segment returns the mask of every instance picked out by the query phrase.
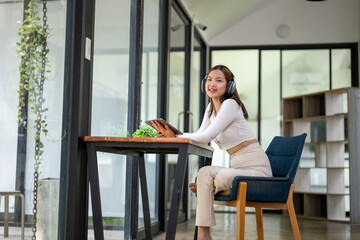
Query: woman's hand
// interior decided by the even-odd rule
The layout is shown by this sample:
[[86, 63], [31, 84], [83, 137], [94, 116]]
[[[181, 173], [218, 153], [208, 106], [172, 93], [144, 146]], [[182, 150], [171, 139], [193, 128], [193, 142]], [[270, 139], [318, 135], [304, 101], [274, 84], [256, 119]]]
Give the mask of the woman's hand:
[[153, 121], [152, 123], [154, 127], [157, 131], [157, 135], [158, 133], [159, 137], [164, 138], [171, 138], [176, 137], [176, 136], [172, 130], [166, 125], [165, 124], [165, 128], [159, 123], [157, 122], [159, 121]]
[[197, 194], [197, 183], [189, 183], [188, 186], [190, 190], [191, 191], [195, 194]]

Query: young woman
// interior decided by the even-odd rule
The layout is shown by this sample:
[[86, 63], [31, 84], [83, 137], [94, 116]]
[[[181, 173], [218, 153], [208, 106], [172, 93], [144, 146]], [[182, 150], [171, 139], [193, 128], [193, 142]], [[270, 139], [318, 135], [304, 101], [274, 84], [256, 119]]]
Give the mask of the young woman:
[[164, 129], [160, 124], [155, 122], [156, 128], [160, 137], [171, 137], [188, 138], [203, 143], [208, 143], [213, 140], [219, 145], [221, 149], [225, 149], [231, 156], [231, 168], [215, 166], [206, 166], [200, 169], [197, 174], [197, 183], [190, 183], [189, 187], [192, 192], [197, 193], [197, 201], [196, 224], [198, 227], [198, 240], [211, 239], [210, 232], [210, 227], [215, 226], [215, 219], [213, 206], [214, 196], [218, 192], [231, 189], [234, 177], [239, 175], [248, 176], [262, 176], [271, 177], [272, 175], [270, 164], [267, 156], [257, 141], [255, 136], [247, 124], [248, 113], [237, 92], [233, 74], [226, 66], [220, 65], [212, 67], [203, 81], [202, 90], [210, 97], [210, 102], [207, 108], [201, 125], [199, 129], [196, 133], [186, 133], [176, 136], [166, 125]]

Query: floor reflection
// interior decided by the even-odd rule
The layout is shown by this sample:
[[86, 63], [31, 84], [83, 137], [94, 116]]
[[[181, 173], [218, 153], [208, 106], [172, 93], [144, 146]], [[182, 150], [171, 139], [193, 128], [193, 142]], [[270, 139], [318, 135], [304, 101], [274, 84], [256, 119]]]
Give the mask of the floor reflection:
[[[298, 218], [299, 229], [303, 240], [343, 240], [352, 239], [350, 240], [360, 239], [360, 224], [353, 224], [306, 219], [304, 218]], [[268, 213], [263, 213], [264, 234], [265, 240], [285, 240], [294, 239], [290, 221], [287, 215]], [[217, 226], [212, 228], [211, 232], [213, 240], [236, 240], [236, 229], [235, 225], [236, 221], [236, 213], [216, 213]], [[190, 221], [178, 225], [177, 230], [176, 240], [188, 240], [193, 239], [194, 233], [194, 227], [195, 219], [191, 219]], [[256, 222], [254, 213], [247, 213], [245, 221], [245, 240], [257, 240]], [[155, 240], [160, 240], [165, 239], [165, 234], [154, 237]]]
[[[298, 220], [299, 229], [303, 240], [351, 240], [360, 239], [360, 224], [352, 224], [336, 222], [331, 222], [319, 220], [313, 220], [299, 217]], [[264, 232], [265, 240], [285, 240], [294, 239], [290, 222], [289, 217], [285, 215], [269, 213], [263, 213]], [[211, 232], [212, 234], [213, 240], [236, 240], [236, 213], [216, 213], [217, 226], [212, 228]], [[179, 224], [177, 228], [176, 240], [192, 240], [194, 235], [194, 229], [195, 219], [192, 219], [184, 223]], [[257, 240], [255, 213], [247, 213], [245, 223], [245, 240]], [[106, 240], [122, 240], [124, 235], [123, 231], [111, 230], [105, 230], [104, 235]], [[9, 227], [9, 240], [20, 240], [20, 227]], [[25, 228], [25, 240], [30, 240], [32, 235], [31, 228]], [[154, 237], [154, 240], [160, 240], [165, 239], [165, 233], [164, 233]], [[90, 240], [94, 239], [93, 229], [88, 231], [88, 239]], [[0, 239], [4, 238], [4, 231], [3, 226], [0, 226]]]

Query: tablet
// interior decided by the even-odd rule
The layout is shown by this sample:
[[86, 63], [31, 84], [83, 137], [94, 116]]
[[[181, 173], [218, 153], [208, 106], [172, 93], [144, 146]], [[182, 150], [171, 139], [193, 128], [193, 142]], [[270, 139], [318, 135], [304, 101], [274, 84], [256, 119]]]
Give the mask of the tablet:
[[152, 124], [152, 121], [158, 121], [165, 129], [165, 125], [166, 125], [173, 131], [175, 135], [179, 135], [183, 134], [183, 133], [173, 126], [167, 122], [163, 119], [162, 118], [158, 118], [156, 119], [145, 121], [145, 123], [152, 127], [156, 130]]

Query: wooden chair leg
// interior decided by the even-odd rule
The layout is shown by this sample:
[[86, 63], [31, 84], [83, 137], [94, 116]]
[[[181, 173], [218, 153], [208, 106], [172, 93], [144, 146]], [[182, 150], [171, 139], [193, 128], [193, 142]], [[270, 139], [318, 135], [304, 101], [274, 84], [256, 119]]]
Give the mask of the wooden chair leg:
[[288, 197], [286, 204], [290, 218], [291, 223], [295, 240], [301, 240], [301, 237], [299, 229], [293, 204], [293, 187], [294, 189], [293, 183], [290, 188], [289, 194]]
[[246, 199], [246, 195], [247, 183], [245, 182], [240, 182], [238, 188], [237, 198], [236, 202], [237, 214], [237, 239], [240, 240], [244, 240], [245, 226], [245, 211]]
[[262, 208], [258, 207], [255, 207], [256, 219], [257, 228], [257, 232], [258, 240], [264, 240], [263, 222]]

